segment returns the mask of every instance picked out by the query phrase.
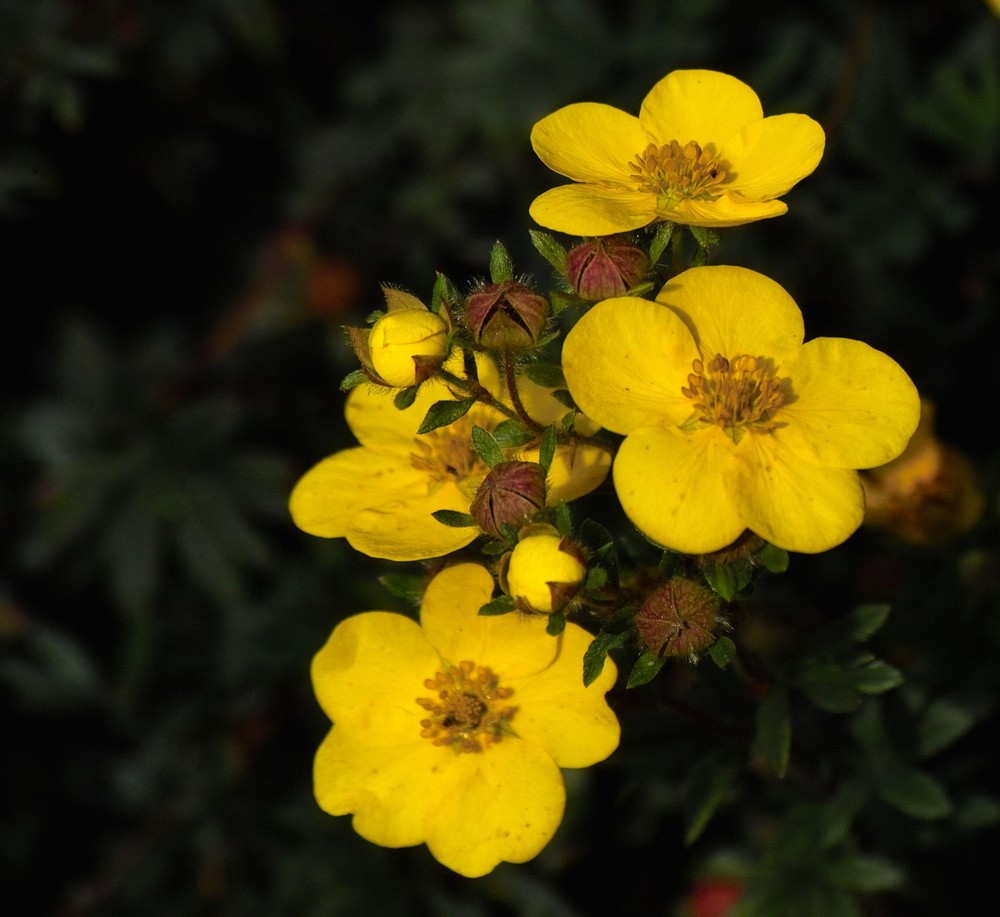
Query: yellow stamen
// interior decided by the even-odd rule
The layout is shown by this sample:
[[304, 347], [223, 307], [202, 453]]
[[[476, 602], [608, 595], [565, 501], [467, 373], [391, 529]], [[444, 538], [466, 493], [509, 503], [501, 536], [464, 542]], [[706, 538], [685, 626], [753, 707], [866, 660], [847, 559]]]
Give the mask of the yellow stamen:
[[439, 482], [451, 480], [472, 498], [489, 469], [472, 448], [471, 434], [474, 423], [489, 430], [494, 425], [481, 418], [473, 418], [470, 413], [450, 425], [419, 436], [415, 441], [415, 451], [410, 453], [410, 462], [414, 468], [427, 472], [432, 481]]
[[482, 752], [495, 742], [499, 742], [504, 733], [514, 735], [508, 724], [518, 708], [502, 703], [512, 696], [513, 689], [500, 685], [499, 679], [490, 668], [465, 660], [425, 680], [424, 686], [435, 693], [433, 697], [416, 698], [416, 702], [431, 715], [421, 721], [421, 736], [428, 739], [435, 745], [453, 747], [457, 752], [468, 753]]
[[730, 163], [717, 157], [711, 146], [704, 149], [694, 140], [682, 146], [676, 139], [667, 144], [659, 147], [651, 143], [628, 164], [639, 190], [657, 195], [659, 209], [665, 211], [672, 209], [683, 200], [713, 201], [721, 196], [723, 184], [730, 180]]
[[680, 391], [694, 403], [695, 413], [684, 425], [711, 424], [718, 425], [738, 443], [746, 431], [758, 433], [772, 432], [779, 424], [773, 419], [782, 406], [792, 400], [789, 380], [777, 376], [773, 361], [769, 358], [740, 355], [730, 360], [717, 353], [706, 367], [702, 359], [695, 359], [692, 364], [693, 372], [688, 375], [688, 385]]

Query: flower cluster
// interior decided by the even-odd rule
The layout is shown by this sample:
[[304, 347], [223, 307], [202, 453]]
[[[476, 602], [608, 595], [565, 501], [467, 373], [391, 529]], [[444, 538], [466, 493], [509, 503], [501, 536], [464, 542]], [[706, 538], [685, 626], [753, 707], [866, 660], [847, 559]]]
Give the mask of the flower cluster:
[[[761, 571], [780, 572], [789, 552], [826, 552], [848, 539], [865, 520], [865, 495], [880, 478], [859, 473], [884, 466], [903, 454], [921, 416], [915, 384], [891, 357], [857, 340], [829, 337], [806, 340], [800, 307], [776, 281], [744, 267], [706, 263], [718, 229], [785, 214], [782, 196], [817, 167], [824, 150], [824, 131], [813, 119], [796, 113], [765, 117], [755, 92], [732, 76], [700, 69], [669, 73], [645, 96], [638, 118], [597, 102], [567, 105], [535, 124], [530, 141], [544, 164], [574, 181], [539, 195], [529, 213], [543, 227], [576, 237], [568, 250], [550, 234], [533, 231], [534, 246], [557, 272], [556, 289], [545, 294], [514, 268], [499, 242], [490, 255], [490, 276], [463, 293], [439, 274], [428, 306], [412, 294], [386, 288], [386, 306], [367, 327], [347, 329], [361, 368], [344, 380], [347, 425], [358, 441], [305, 471], [290, 496], [295, 525], [313, 536], [342, 539], [367, 556], [394, 561], [436, 561], [419, 579], [420, 622], [390, 611], [368, 611], [343, 620], [314, 659], [315, 695], [334, 725], [315, 757], [315, 793], [321, 807], [334, 815], [350, 814], [361, 836], [390, 848], [424, 843], [440, 862], [466, 876], [482, 876], [502, 861], [521, 862], [536, 856], [554, 835], [567, 801], [560, 769], [589, 767], [609, 757], [618, 744], [620, 726], [605, 696], [617, 683], [613, 648], [637, 656], [626, 688], [649, 682], [669, 657], [693, 660], [715, 649], [732, 626], [727, 605]], [[612, 491], [626, 518], [660, 559], [628, 568], [619, 562], [615, 537], [590, 495]], [[685, 263], [684, 240], [696, 253]]]

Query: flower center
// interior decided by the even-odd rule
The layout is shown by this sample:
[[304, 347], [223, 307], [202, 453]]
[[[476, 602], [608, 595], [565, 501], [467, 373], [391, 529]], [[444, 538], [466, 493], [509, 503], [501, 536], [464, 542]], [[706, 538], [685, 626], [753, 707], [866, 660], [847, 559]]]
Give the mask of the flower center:
[[688, 375], [688, 385], [680, 391], [694, 403], [695, 413], [681, 426], [688, 428], [702, 424], [718, 425], [738, 443], [745, 432], [771, 432], [779, 425], [773, 418], [782, 406], [792, 400], [789, 380], [777, 376], [773, 361], [769, 358], [739, 355], [730, 360], [717, 353], [707, 365], [700, 359], [694, 359], [692, 366], [693, 372]]
[[457, 666], [452, 665], [424, 681], [424, 686], [434, 692], [434, 696], [417, 698], [416, 702], [430, 714], [420, 721], [422, 737], [431, 740], [434, 745], [453, 747], [455, 751], [465, 753], [482, 752], [492, 744], [501, 740], [503, 734], [515, 735], [508, 725], [518, 708], [503, 703], [514, 694], [513, 689], [499, 685], [499, 679], [490, 668], [465, 660]]
[[718, 199], [722, 192], [721, 186], [729, 180], [729, 162], [718, 158], [711, 148], [703, 149], [696, 141], [690, 141], [682, 146], [676, 139], [667, 144], [659, 147], [651, 143], [628, 164], [640, 191], [657, 194], [659, 210], [670, 210], [683, 200], [711, 201]]
[[410, 461], [413, 468], [426, 472], [433, 482], [453, 481], [472, 498], [489, 469], [473, 449], [471, 443], [472, 428], [474, 424], [490, 429], [483, 417], [473, 418], [471, 412], [452, 424], [421, 435], [414, 441], [415, 451], [410, 453]]

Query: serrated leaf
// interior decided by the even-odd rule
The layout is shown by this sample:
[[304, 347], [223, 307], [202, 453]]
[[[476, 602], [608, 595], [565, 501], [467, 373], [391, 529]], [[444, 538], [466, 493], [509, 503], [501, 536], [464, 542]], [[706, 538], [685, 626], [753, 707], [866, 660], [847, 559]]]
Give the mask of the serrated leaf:
[[539, 361], [535, 361], [526, 364], [523, 368], [523, 372], [532, 382], [543, 387], [553, 389], [564, 389], [566, 384], [561, 365]]
[[491, 469], [506, 460], [503, 450], [492, 434], [483, 428], [476, 425], [472, 427], [471, 436], [474, 451], [486, 464]]
[[411, 386], [398, 392], [394, 398], [394, 406], [400, 410], [404, 410], [410, 407], [414, 402], [419, 389], [419, 386]]
[[551, 636], [558, 636], [565, 629], [566, 619], [564, 615], [559, 613], [555, 613], [549, 616], [546, 628], [546, 632]]
[[606, 657], [610, 651], [626, 644], [630, 638], [630, 634], [627, 630], [615, 634], [603, 630], [592, 640], [584, 654], [583, 665], [583, 682], [586, 687], [592, 684], [600, 675], [603, 670]]
[[421, 434], [427, 433], [444, 426], [450, 425], [465, 415], [476, 402], [475, 397], [457, 400], [440, 400], [430, 406], [417, 432]]
[[518, 448], [528, 444], [535, 438], [534, 434], [518, 421], [514, 420], [504, 420], [493, 431], [493, 438], [503, 449]]
[[516, 607], [515, 600], [509, 595], [501, 595], [480, 607], [478, 614], [484, 616], [495, 616], [505, 614], [513, 611]]
[[459, 528], [470, 527], [477, 525], [469, 514], [447, 509], [443, 509], [432, 512], [432, 516], [439, 522], [447, 526]]
[[914, 768], [899, 765], [888, 769], [880, 775], [878, 790], [883, 799], [892, 806], [914, 818], [925, 820], [931, 820], [946, 817], [952, 810], [952, 804], [942, 784], [925, 772]]
[[342, 379], [339, 386], [339, 390], [345, 392], [350, 390], [359, 385], [370, 381], [367, 375], [362, 370], [354, 370]]
[[529, 236], [535, 249], [555, 270], [559, 275], [565, 275], [567, 268], [567, 251], [554, 237], [547, 233], [529, 228]]
[[728, 636], [723, 635], [718, 637], [708, 650], [708, 654], [720, 669], [724, 668], [737, 656], [737, 649], [734, 643]]
[[755, 718], [755, 734], [752, 750], [763, 758], [771, 769], [779, 778], [784, 777], [789, 760], [791, 741], [791, 710], [787, 691], [780, 687], [775, 687], [762, 698], [757, 707]]
[[501, 242], [497, 240], [492, 248], [490, 255], [490, 277], [494, 284], [503, 283], [514, 279], [514, 266], [508, 252]]
[[628, 677], [626, 684], [627, 689], [638, 687], [646, 684], [653, 680], [662, 668], [665, 662], [664, 658], [655, 653], [647, 650], [638, 657]]
[[555, 452], [557, 440], [555, 425], [549, 425], [542, 434], [539, 447], [539, 456], [538, 463], [546, 476], [548, 475]]

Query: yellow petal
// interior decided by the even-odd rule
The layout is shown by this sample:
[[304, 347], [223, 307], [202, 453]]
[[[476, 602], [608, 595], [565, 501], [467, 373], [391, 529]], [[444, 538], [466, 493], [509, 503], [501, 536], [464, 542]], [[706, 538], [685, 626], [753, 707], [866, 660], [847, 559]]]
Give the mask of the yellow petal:
[[436, 520], [431, 513], [442, 509], [468, 513], [471, 501], [451, 482], [445, 482], [428, 490], [426, 477], [421, 485], [415, 485], [410, 495], [397, 494], [397, 500], [387, 499], [359, 510], [351, 518], [346, 535], [348, 542], [357, 550], [369, 556], [399, 561], [421, 560], [446, 555], [471, 543], [481, 532], [477, 527], [450, 527]]
[[348, 426], [361, 444], [388, 450], [412, 452], [412, 442], [430, 406], [438, 400], [454, 400], [457, 396], [442, 382], [432, 379], [421, 385], [415, 400], [407, 409], [400, 410], [394, 406], [396, 391], [361, 384], [350, 391], [345, 406], [345, 414]]
[[531, 143], [535, 152], [548, 168], [578, 182], [630, 182], [629, 162], [646, 147], [648, 140], [636, 117], [606, 104], [588, 102], [568, 105], [543, 118], [535, 124], [531, 132]]
[[[422, 843], [425, 839], [429, 808], [435, 800], [425, 789], [440, 780], [440, 765], [455, 754], [449, 749], [437, 747], [419, 736], [419, 719], [412, 719], [415, 741], [387, 741], [377, 730], [363, 731], [347, 727], [335, 726], [320, 745], [314, 763], [314, 793], [320, 808], [332, 815], [354, 814], [353, 826], [359, 834], [374, 843], [390, 847], [408, 846]], [[382, 710], [384, 720], [393, 725], [389, 732], [395, 736], [399, 731], [397, 723], [407, 717], [400, 711], [387, 707]]]
[[546, 634], [546, 618], [512, 613], [496, 616], [479, 616], [478, 609], [491, 600], [494, 590], [494, 580], [490, 572], [478, 564], [464, 563], [446, 568], [436, 575], [426, 589], [421, 609], [421, 621], [426, 637], [446, 660], [454, 664], [466, 660], [492, 668], [504, 684], [509, 679], [536, 672], [550, 664], [558, 651], [558, 640]]
[[605, 694], [615, 683], [617, 674], [614, 662], [609, 657], [597, 679], [585, 688], [583, 684], [583, 656], [594, 637], [577, 625], [569, 622], [560, 636], [560, 653], [549, 667], [533, 675], [510, 682], [515, 692], [511, 702], [519, 705], [512, 726], [520, 738], [546, 749], [560, 767], [573, 768], [589, 766], [608, 757], [619, 745], [620, 729], [616, 716], [605, 700]]
[[563, 368], [568, 387], [575, 401], [587, 415], [614, 432], [623, 433], [658, 422], [681, 423], [691, 412], [691, 404], [681, 393], [693, 361], [698, 355], [693, 338], [687, 328], [672, 311], [640, 298], [622, 297], [600, 302], [583, 315], [566, 337], [562, 354]]
[[647, 427], [634, 432], [625, 439], [614, 462], [613, 478], [622, 508], [639, 530], [656, 543], [684, 553], [699, 554], [721, 549], [736, 539], [746, 526], [737, 505], [738, 495], [735, 489], [736, 460], [733, 454], [736, 445], [720, 428], [713, 427], [687, 432], [671, 427]]
[[561, 501], [570, 502], [595, 490], [605, 479], [611, 466], [611, 453], [604, 449], [594, 446], [570, 443], [557, 445], [550, 468], [547, 480], [547, 492], [546, 501], [548, 505], [555, 506]]
[[358, 512], [374, 503], [393, 500], [394, 496], [427, 491], [427, 477], [414, 469], [404, 455], [385, 453], [362, 447], [356, 447], [341, 451], [323, 460], [306, 472], [296, 484], [290, 496], [289, 509], [295, 524], [309, 534], [329, 538], [346, 536]]
[[743, 472], [737, 491], [747, 527], [769, 541], [786, 550], [804, 553], [819, 553], [842, 543], [861, 525], [864, 513], [864, 497], [859, 475], [854, 470], [813, 465], [782, 449], [777, 439], [764, 434], [748, 434], [740, 444]]
[[709, 227], [725, 227], [741, 225], [759, 220], [780, 216], [787, 212], [787, 205], [778, 200], [763, 201], [747, 200], [740, 197], [724, 194], [715, 201], [684, 200], [678, 203], [675, 208], [660, 215], [665, 219], [682, 224]]
[[626, 187], [604, 187], [594, 184], [560, 185], [536, 197], [529, 208], [530, 217], [541, 226], [570, 235], [585, 236], [598, 236], [630, 231], [647, 225], [657, 219], [656, 195]]
[[825, 134], [818, 122], [803, 114], [786, 114], [771, 117], [749, 124], [728, 140], [721, 151], [721, 157], [730, 163], [733, 179], [725, 187], [728, 194], [753, 200], [764, 201], [780, 196], [816, 169], [823, 155], [825, 144]]
[[782, 361], [780, 373], [791, 378], [795, 400], [781, 409], [776, 419], [788, 425], [775, 431], [775, 439], [781, 446], [814, 463], [855, 469], [875, 467], [886, 463], [902, 452], [917, 426], [920, 414], [920, 398], [915, 386], [901, 367], [887, 355], [860, 341], [837, 338], [816, 338]]
[[406, 709], [417, 718], [421, 709], [415, 702], [425, 679], [431, 677], [440, 666], [440, 658], [416, 621], [396, 613], [372, 611], [348, 617], [336, 626], [325, 644], [314, 656], [311, 666], [312, 684], [320, 705], [329, 718], [336, 723], [343, 718], [358, 717], [360, 708], [383, 705]]
[[536, 856], [552, 838], [561, 821], [565, 804], [565, 789], [560, 770], [550, 756], [536, 746], [518, 739], [505, 737], [482, 754], [460, 754], [448, 762], [447, 781], [440, 781], [433, 816], [427, 819], [427, 845], [432, 853], [443, 865], [468, 878], [485, 875], [501, 862], [524, 862]]
[[668, 305], [690, 324], [704, 358], [709, 359], [717, 353], [729, 358], [742, 354], [777, 358], [799, 347], [803, 340], [804, 330], [801, 312], [792, 298], [779, 284], [762, 274], [745, 268], [726, 265], [713, 265], [692, 268], [670, 279], [657, 296], [657, 301]]
[[705, 70], [677, 70], [667, 75], [654, 86], [642, 103], [640, 118], [643, 129], [659, 147], [676, 139], [682, 146], [693, 139], [703, 147], [714, 144], [716, 151], [734, 134], [749, 123], [763, 117], [762, 107], [756, 93], [748, 86], [736, 78], [720, 72]]

